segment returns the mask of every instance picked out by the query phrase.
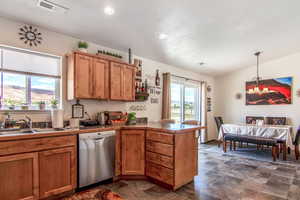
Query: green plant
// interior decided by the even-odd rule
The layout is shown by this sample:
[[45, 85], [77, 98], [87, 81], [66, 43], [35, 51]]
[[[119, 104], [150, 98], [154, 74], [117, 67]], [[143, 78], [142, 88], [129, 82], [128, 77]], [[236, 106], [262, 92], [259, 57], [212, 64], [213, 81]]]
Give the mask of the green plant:
[[128, 114], [128, 119], [129, 121], [136, 120], [136, 113], [134, 112], [132, 112]]
[[8, 99], [4, 99], [5, 106], [6, 105], [10, 105], [11, 106], [16, 104], [16, 101], [12, 99], [6, 98]]
[[37, 104], [42, 105], [47, 103], [45, 101], [41, 101]]
[[102, 54], [111, 56], [122, 59], [122, 56], [120, 54], [108, 52], [109, 51], [99, 50], [98, 49], [98, 54]]
[[82, 48], [87, 49], [88, 47], [88, 43], [83, 41], [79, 41], [78, 44], [78, 48]]
[[50, 102], [52, 106], [57, 106], [58, 104], [58, 100], [54, 99], [52, 100], [50, 101], [52, 102]]

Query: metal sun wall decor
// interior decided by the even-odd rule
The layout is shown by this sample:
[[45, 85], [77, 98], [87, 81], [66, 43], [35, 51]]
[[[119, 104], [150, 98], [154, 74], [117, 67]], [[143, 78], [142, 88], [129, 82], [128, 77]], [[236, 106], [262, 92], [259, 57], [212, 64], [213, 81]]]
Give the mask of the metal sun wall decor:
[[33, 27], [29, 25], [25, 25], [18, 30], [20, 30], [19, 34], [20, 36], [20, 40], [24, 41], [25, 44], [29, 44], [31, 46], [36, 46], [42, 42], [42, 35], [38, 30], [37, 28], [33, 28]]

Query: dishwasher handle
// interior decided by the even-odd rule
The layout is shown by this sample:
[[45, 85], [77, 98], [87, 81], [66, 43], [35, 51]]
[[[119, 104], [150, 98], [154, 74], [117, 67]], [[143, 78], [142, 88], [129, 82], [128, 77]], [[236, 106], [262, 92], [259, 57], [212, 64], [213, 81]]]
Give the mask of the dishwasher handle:
[[101, 141], [105, 139], [104, 137], [100, 137], [102, 138], [97, 138], [93, 139], [94, 142]]

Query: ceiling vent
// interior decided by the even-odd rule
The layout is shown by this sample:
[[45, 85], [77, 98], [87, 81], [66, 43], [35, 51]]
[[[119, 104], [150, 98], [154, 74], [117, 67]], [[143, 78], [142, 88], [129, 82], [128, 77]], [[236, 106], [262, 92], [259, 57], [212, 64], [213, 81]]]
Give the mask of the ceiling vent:
[[38, 0], [38, 2], [37, 6], [46, 10], [53, 12], [58, 12], [65, 13], [70, 9], [68, 8], [67, 8], [61, 5], [55, 3], [48, 0]]

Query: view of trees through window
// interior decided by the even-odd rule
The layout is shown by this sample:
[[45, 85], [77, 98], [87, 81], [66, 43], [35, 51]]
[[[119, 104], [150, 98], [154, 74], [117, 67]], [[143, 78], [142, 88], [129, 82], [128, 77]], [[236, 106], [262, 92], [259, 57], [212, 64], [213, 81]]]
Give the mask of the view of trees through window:
[[199, 87], [189, 86], [190, 85], [185, 85], [181, 83], [172, 82], [171, 85], [171, 118], [177, 121], [177, 122], [181, 122], [185, 120], [200, 120], [199, 113], [200, 104], [199, 99]]

